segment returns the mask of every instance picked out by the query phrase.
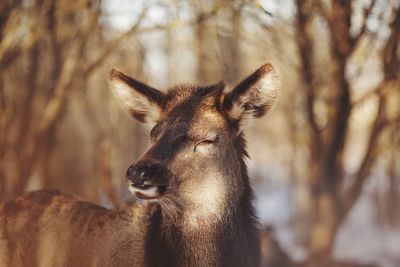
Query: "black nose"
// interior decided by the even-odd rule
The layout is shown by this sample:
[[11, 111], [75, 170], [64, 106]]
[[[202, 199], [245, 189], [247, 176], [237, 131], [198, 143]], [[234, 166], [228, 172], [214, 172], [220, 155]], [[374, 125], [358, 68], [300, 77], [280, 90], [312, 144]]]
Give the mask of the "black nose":
[[153, 180], [157, 175], [159, 172], [161, 168], [160, 166], [156, 164], [151, 164], [153, 165], [145, 166], [135, 166], [131, 165], [128, 169], [126, 174], [126, 178], [131, 181], [134, 185], [141, 185], [145, 183], [145, 182], [149, 182]]

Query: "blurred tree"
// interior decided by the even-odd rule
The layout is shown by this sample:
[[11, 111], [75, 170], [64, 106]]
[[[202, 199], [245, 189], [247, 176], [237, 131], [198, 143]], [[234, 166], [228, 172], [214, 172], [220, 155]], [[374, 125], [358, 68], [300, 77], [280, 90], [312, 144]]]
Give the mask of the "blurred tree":
[[[89, 78], [113, 52], [116, 46], [137, 30], [143, 15], [139, 16], [138, 22], [128, 31], [109, 42], [100, 49], [92, 50], [92, 42], [98, 42], [101, 35], [102, 25], [98, 22], [102, 13], [101, 1], [89, 1], [85, 0], [72, 2], [66, 1], [33, 1], [33, 2], [5, 1], [1, 6], [0, 34], [2, 38], [0, 42], [0, 92], [1, 98], [0, 175], [0, 198], [3, 199], [23, 192], [35, 171], [47, 169], [48, 159], [54, 144], [58, 123], [64, 116], [69, 99], [75, 93], [84, 89]], [[41, 173], [39, 183], [43, 183], [46, 175]]]
[[[296, 36], [300, 61], [300, 69], [304, 91], [306, 117], [308, 121], [309, 149], [310, 155], [308, 164], [311, 194], [311, 222], [308, 240], [310, 252], [310, 266], [327, 266], [331, 258], [336, 233], [356, 202], [362, 191], [363, 185], [377, 159], [379, 146], [378, 141], [384, 130], [398, 123], [400, 118], [398, 113], [395, 118], [389, 118], [387, 112], [387, 104], [389, 96], [399, 88], [399, 61], [400, 7], [393, 6], [390, 12], [389, 21], [390, 34], [380, 47], [383, 78], [373, 91], [373, 95], [378, 98], [376, 115], [372, 123], [365, 153], [357, 170], [351, 174], [345, 172], [345, 155], [346, 143], [350, 135], [349, 123], [354, 109], [358, 102], [352, 103], [351, 95], [352, 91], [357, 89], [350, 79], [348, 73], [350, 61], [359, 48], [362, 40], [373, 37], [369, 34], [367, 25], [377, 1], [371, 1], [364, 10], [362, 26], [355, 35], [350, 31], [354, 20], [353, 2], [336, 0], [330, 1], [317, 1], [297, 0]], [[315, 43], [320, 33], [316, 26], [317, 18], [326, 21], [329, 41], [329, 56], [331, 71], [316, 59]], [[322, 123], [318, 121], [319, 114], [317, 108], [322, 102], [327, 111], [326, 122]], [[321, 82], [324, 78], [320, 76], [329, 76], [329, 84], [323, 84], [328, 88], [324, 94]]]

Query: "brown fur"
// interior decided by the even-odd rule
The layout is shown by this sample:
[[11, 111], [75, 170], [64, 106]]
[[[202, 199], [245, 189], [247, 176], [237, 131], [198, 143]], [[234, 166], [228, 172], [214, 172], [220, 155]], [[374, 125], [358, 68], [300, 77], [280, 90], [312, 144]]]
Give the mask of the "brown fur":
[[[120, 210], [109, 210], [81, 200], [75, 196], [47, 190], [30, 193], [0, 205], [0, 266], [195, 266], [259, 266], [259, 237], [252, 202], [253, 194], [251, 190], [244, 160], [247, 155], [243, 136], [239, 129], [240, 119], [229, 117], [230, 109], [237, 105], [237, 111], [247, 113], [246, 106], [253, 107], [260, 104], [264, 107], [270, 107], [274, 98], [267, 98], [261, 83], [256, 83], [261, 79], [269, 80], [265, 65], [255, 73], [230, 94], [225, 92], [223, 83], [205, 87], [180, 86], [163, 93], [114, 70], [110, 74], [110, 82], [115, 94], [126, 111], [140, 121], [152, 121], [155, 125], [151, 132], [152, 146], [144, 156], [130, 167], [127, 173], [133, 192], [139, 197], [152, 200]], [[230, 99], [229, 107], [224, 106], [222, 99]], [[258, 117], [262, 113], [252, 112], [253, 117]], [[252, 88], [244, 88], [247, 83]]]

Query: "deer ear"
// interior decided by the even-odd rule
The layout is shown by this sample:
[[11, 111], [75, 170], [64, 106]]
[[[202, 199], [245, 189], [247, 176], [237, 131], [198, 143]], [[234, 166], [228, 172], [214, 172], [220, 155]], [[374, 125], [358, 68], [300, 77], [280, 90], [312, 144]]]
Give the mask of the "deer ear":
[[141, 122], [150, 123], [157, 123], [161, 118], [164, 95], [162, 92], [134, 79], [115, 69], [112, 69], [109, 73], [108, 79], [112, 92], [119, 102], [123, 110], [129, 115]]
[[257, 118], [261, 117], [267, 113], [273, 105], [278, 96], [280, 89], [280, 83], [279, 72], [270, 64], [265, 64], [258, 69], [246, 79], [241, 82], [232, 90], [225, 95], [223, 102], [223, 107], [230, 118], [235, 121], [239, 121], [242, 125], [243, 121], [253, 118]]

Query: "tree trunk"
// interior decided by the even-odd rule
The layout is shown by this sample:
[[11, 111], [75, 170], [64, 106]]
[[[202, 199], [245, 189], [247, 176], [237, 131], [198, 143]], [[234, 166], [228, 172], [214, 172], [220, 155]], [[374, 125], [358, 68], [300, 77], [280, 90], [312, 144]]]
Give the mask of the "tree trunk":
[[313, 220], [311, 224], [309, 249], [310, 247], [309, 266], [312, 267], [316, 267], [327, 266], [332, 259], [332, 250], [338, 224], [335, 207], [334, 199], [331, 193], [327, 192], [323, 192], [313, 200], [316, 202], [311, 204], [314, 205], [314, 216]]

